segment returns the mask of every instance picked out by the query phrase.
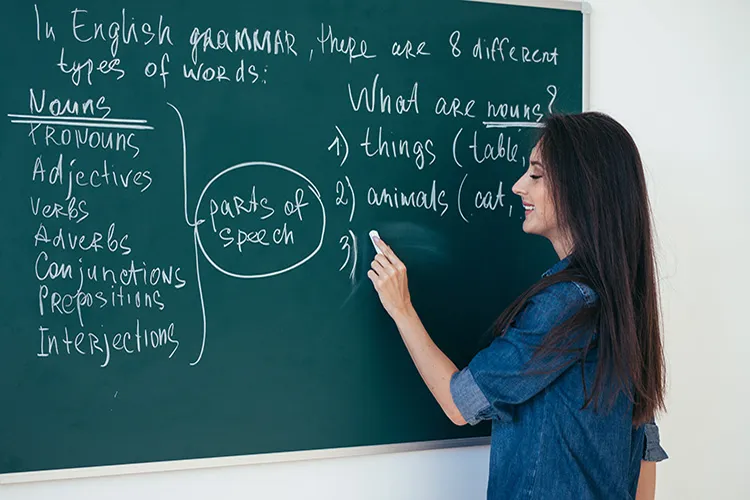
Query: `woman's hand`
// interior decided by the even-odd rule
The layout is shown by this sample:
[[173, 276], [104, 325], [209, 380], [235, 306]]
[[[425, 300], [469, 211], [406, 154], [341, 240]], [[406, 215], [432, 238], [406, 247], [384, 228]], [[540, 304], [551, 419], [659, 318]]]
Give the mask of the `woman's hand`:
[[398, 258], [388, 245], [378, 238], [374, 238], [374, 244], [384, 253], [376, 255], [367, 274], [373, 284], [386, 311], [394, 320], [398, 316], [402, 316], [408, 313], [412, 308], [408, 285], [406, 268], [402, 261]]

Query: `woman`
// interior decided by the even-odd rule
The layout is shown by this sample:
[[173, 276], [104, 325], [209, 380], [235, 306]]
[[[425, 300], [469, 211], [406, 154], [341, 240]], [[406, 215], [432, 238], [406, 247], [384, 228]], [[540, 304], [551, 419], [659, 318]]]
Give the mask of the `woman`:
[[611, 117], [598, 113], [552, 116], [546, 119], [538, 142], [531, 155], [529, 168], [513, 187], [525, 208], [524, 232], [546, 237], [561, 260], [504, 311], [495, 324], [496, 338], [461, 371], [434, 345], [411, 304], [405, 266], [383, 241], [375, 241], [383, 253], [374, 258], [368, 274], [386, 311], [392, 317], [421, 376], [448, 417], [457, 425], [492, 419], [489, 499], [645, 499], [654, 497], [655, 462], [667, 458], [659, 443], [654, 417], [664, 406], [664, 369], [649, 205], [640, 155], [629, 133]]

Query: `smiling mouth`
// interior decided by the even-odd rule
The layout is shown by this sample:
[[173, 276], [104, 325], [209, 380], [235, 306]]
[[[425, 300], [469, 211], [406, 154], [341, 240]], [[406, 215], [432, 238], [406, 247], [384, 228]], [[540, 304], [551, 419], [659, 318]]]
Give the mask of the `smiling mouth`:
[[532, 205], [523, 204], [523, 206], [524, 210], [527, 215], [532, 212], [535, 211], [535, 207]]

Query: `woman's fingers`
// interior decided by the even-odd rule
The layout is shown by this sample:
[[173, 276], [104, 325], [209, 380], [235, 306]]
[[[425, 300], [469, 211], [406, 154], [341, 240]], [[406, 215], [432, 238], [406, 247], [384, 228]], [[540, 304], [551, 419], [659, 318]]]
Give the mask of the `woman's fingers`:
[[377, 254], [383, 256], [390, 261], [390, 256], [395, 256], [395, 255], [385, 242], [379, 238], [375, 238], [375, 243], [379, 250], [381, 250], [382, 254]]
[[371, 270], [368, 271], [368, 276], [374, 283], [379, 282], [393, 276], [397, 273], [397, 269], [385, 255], [377, 254], [371, 263]]
[[377, 285], [379, 278], [377, 274], [374, 270], [370, 269], [367, 273], [368, 278], [372, 281], [374, 285]]
[[373, 283], [382, 304], [386, 310], [392, 317], [410, 308], [410, 299], [405, 266], [390, 248], [378, 238], [372, 238], [379, 251], [371, 261], [371, 268], [368, 272], [368, 276]]
[[[385, 265], [380, 261], [376, 259], [374, 259], [371, 264], [371, 267], [374, 272], [379, 276], [377, 277], [382, 277], [389, 273], [388, 272], [386, 268], [385, 270]], [[385, 264], [388, 265], [390, 264]]]
[[401, 261], [392, 250], [382, 239], [376, 238], [375, 241], [377, 247], [384, 253], [376, 255], [376, 257], [383, 257], [392, 265], [394, 269], [399, 270], [403, 270], [405, 267]]
[[377, 263], [387, 275], [392, 275], [395, 273], [395, 269], [392, 263], [383, 255], [376, 255], [372, 263]]

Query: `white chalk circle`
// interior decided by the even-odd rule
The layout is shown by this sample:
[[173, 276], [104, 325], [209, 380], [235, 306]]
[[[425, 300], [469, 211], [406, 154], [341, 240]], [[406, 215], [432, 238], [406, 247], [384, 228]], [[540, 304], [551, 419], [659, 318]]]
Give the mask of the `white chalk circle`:
[[[265, 278], [279, 275], [292, 270], [302, 265], [316, 255], [323, 245], [326, 227], [326, 217], [325, 208], [321, 198], [320, 192], [312, 182], [302, 174], [288, 167], [279, 164], [257, 161], [243, 163], [227, 168], [212, 178], [202, 190], [196, 207], [194, 219], [197, 223], [194, 227], [195, 238], [203, 255], [214, 268], [227, 276], [243, 279], [252, 279]], [[209, 255], [202, 244], [199, 227], [206, 222], [199, 219], [199, 214], [204, 197], [211, 185], [223, 176], [240, 169], [250, 169], [268, 168], [277, 169], [293, 174], [306, 182], [310, 191], [321, 206], [322, 224], [319, 241], [315, 249], [300, 260], [284, 268], [257, 274], [243, 274], [231, 272], [216, 263]]]

